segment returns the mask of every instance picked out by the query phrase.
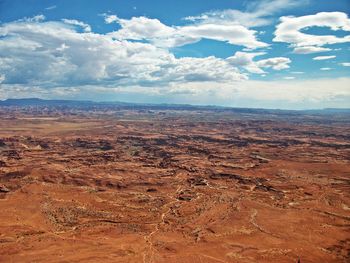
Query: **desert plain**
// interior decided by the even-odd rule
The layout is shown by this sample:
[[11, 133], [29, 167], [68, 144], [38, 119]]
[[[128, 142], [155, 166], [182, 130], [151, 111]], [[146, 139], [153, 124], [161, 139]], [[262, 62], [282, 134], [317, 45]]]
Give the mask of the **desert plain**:
[[72, 262], [199, 263], [302, 262], [350, 262], [350, 114], [341, 112], [320, 112], [258, 111], [203, 108], [159, 107], [114, 107], [0, 106], [0, 262]]

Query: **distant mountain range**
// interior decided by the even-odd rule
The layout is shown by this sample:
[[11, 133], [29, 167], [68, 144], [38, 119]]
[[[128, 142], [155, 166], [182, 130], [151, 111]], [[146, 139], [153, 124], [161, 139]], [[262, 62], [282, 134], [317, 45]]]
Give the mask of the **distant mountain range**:
[[0, 106], [49, 106], [51, 105], [55, 106], [74, 105], [91, 105], [95, 103], [91, 101], [87, 101], [67, 100], [47, 100], [36, 98], [24, 98], [22, 99], [9, 99], [2, 101], [0, 101]]
[[209, 105], [201, 106], [185, 104], [159, 104], [137, 103], [131, 103], [115, 101], [116, 102], [96, 102], [92, 101], [70, 100], [48, 100], [36, 98], [24, 98], [22, 99], [9, 99], [0, 101], [0, 107], [8, 106], [25, 107], [70, 107], [87, 108], [94, 107], [98, 108], [107, 107], [112, 107], [128, 109], [160, 110], [200, 110], [228, 111], [232, 111], [242, 113], [269, 113], [274, 114], [278, 113], [283, 114], [283, 113], [290, 114], [323, 114], [350, 113], [350, 108], [330, 108], [310, 110], [289, 110], [252, 108], [241, 108], [218, 106], [213, 106]]

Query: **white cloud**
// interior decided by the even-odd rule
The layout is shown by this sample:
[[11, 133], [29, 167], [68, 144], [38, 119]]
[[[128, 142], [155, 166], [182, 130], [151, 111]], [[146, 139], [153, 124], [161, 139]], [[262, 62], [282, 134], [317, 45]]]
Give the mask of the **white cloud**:
[[184, 20], [195, 22], [207, 23], [222, 24], [235, 24], [242, 25], [248, 27], [255, 27], [267, 25], [271, 23], [270, 19], [264, 18], [265, 17], [260, 17], [257, 13], [243, 12], [239, 10], [228, 9], [226, 10], [220, 10], [208, 12], [203, 14], [199, 16], [192, 16], [184, 18]]
[[332, 59], [337, 57], [334, 55], [330, 55], [332, 56], [318, 56], [313, 58], [313, 60], [327, 60]]
[[286, 80], [292, 80], [296, 78], [293, 76], [287, 76], [283, 78]]
[[294, 71], [290, 73], [294, 74], [304, 74], [306, 72], [296, 71]]
[[308, 54], [324, 52], [330, 51], [333, 49], [328, 48], [313, 46], [304, 46], [302, 47], [295, 47], [293, 51], [293, 53], [298, 54]]
[[323, 47], [324, 45], [350, 42], [350, 35], [342, 37], [338, 37], [335, 35], [314, 35], [302, 32], [302, 30], [312, 27], [328, 27], [333, 31], [337, 31], [341, 30], [346, 31], [350, 31], [350, 20], [346, 13], [338, 12], [320, 12], [320, 13], [298, 17], [286, 16], [280, 18], [281, 23], [276, 28], [274, 42], [283, 42], [290, 43], [293, 48], [295, 53], [311, 53], [325, 51]]
[[252, 53], [240, 52], [236, 52], [235, 55], [228, 58], [227, 59], [231, 64], [238, 67], [242, 67], [251, 73], [262, 74], [267, 73], [261, 68], [272, 68], [275, 70], [280, 70], [284, 69], [289, 68], [288, 64], [292, 61], [289, 58], [281, 57], [270, 58], [257, 61], [253, 61], [253, 60], [256, 56], [260, 56], [265, 54], [267, 53], [262, 52]]
[[204, 13], [198, 16], [192, 16], [184, 18], [184, 20], [195, 22], [207, 23], [222, 24], [237, 24], [242, 25], [248, 27], [257, 27], [269, 25], [273, 22], [273, 15], [287, 9], [298, 6], [308, 4], [307, 0], [262, 0], [258, 1], [249, 1], [246, 10], [242, 11], [233, 9], [221, 10], [212, 11]]
[[81, 21], [69, 19], [62, 19], [63, 22], [67, 24], [78, 26], [82, 28], [86, 32], [91, 32], [91, 26]]
[[2, 81], [3, 83], [6, 78], [4, 74], [0, 74], [0, 83], [1, 85]]
[[195, 23], [183, 26], [168, 26], [164, 24], [157, 19], [152, 19], [145, 17], [134, 17], [130, 19], [121, 19], [115, 16], [106, 16], [105, 19], [106, 23], [116, 22], [122, 27], [119, 30], [108, 34], [118, 40], [145, 40], [159, 47], [176, 47], [200, 41], [202, 39], [209, 39], [226, 42], [235, 45], [243, 46], [252, 49], [264, 47], [269, 45], [257, 40], [256, 35], [256, 31], [247, 29], [245, 26], [234, 24]]
[[[215, 82], [222, 83], [239, 81], [248, 79], [248, 74], [240, 72], [239, 67], [245, 67], [248, 71], [258, 73], [265, 73], [261, 68], [272, 68], [278, 70], [288, 67], [289, 59], [285, 58], [270, 58], [255, 62], [251, 61], [249, 65], [240, 65], [228, 59], [217, 58], [212, 56], [203, 58], [177, 58], [165, 48], [161, 48], [149, 43], [134, 42], [121, 39], [115, 39], [109, 34], [105, 35], [91, 32], [87, 24], [80, 21], [65, 19], [61, 22], [54, 21], [42, 22], [36, 20], [12, 22], [0, 25], [0, 71], [7, 76], [3, 83], [14, 85], [18, 84], [50, 88], [59, 86], [61, 87], [95, 85], [102, 85], [107, 87], [126, 86], [167, 86], [172, 83], [193, 82]], [[132, 28], [133, 37], [137, 38], [142, 34], [156, 39], [174, 30], [181, 30], [164, 26], [158, 21], [145, 18], [132, 20], [128, 20], [125, 29]], [[199, 30], [198, 35], [202, 34], [201, 27], [190, 28], [186, 26], [186, 31]], [[212, 38], [218, 37], [213, 29]], [[149, 28], [155, 29], [147, 31], [142, 24]], [[85, 29], [82, 33], [77, 26]], [[251, 59], [259, 53], [255, 53]]]
[[62, 44], [58, 47], [57, 46], [56, 50], [61, 52], [64, 51], [64, 50], [69, 48], [69, 46], [68, 46], [64, 43]]
[[21, 22], [40, 22], [46, 19], [46, 17], [45, 16], [41, 14], [42, 15], [38, 15], [31, 17], [26, 17], [17, 21]]
[[57, 6], [55, 5], [51, 5], [53, 6], [50, 6], [44, 9], [48, 10], [52, 10], [57, 8]]
[[259, 48], [268, 46], [268, 44], [258, 41], [255, 36], [256, 32], [248, 29], [243, 26], [239, 25], [228, 25], [206, 24], [197, 24], [199, 25], [185, 26], [178, 29], [178, 34], [182, 37], [187, 38], [204, 39], [202, 38], [210, 39], [227, 42], [234, 45], [244, 46], [251, 49]]
[[291, 63], [291, 60], [289, 58], [283, 57], [274, 57], [276, 58], [271, 58], [258, 61], [257, 64], [260, 67], [268, 68], [272, 68], [275, 70], [280, 70], [289, 68], [289, 65], [287, 64]]
[[[247, 47], [255, 48], [261, 44], [255, 37], [255, 32], [237, 24], [195, 23], [178, 27], [165, 25], [158, 20], [141, 17], [130, 19], [109, 18], [121, 25], [121, 29], [111, 34], [100, 34], [84, 30], [88, 25], [78, 20], [52, 21], [43, 21], [46, 17], [38, 16], [0, 25], [0, 94], [1, 98], [20, 96], [53, 98], [57, 97], [70, 98], [89, 96], [93, 99], [99, 94], [117, 94], [115, 99], [131, 98], [154, 101], [185, 103], [216, 104], [235, 106], [252, 106], [269, 107], [274, 104], [283, 107], [297, 107], [301, 105], [331, 105], [335, 103], [346, 104], [346, 99], [350, 98], [348, 87], [350, 79], [304, 80], [286, 81], [292, 77], [279, 81], [260, 82], [248, 80], [248, 73], [241, 73], [241, 67], [251, 73], [266, 75], [265, 69], [281, 70], [288, 68], [291, 61], [286, 57], [265, 58], [259, 60], [259, 56], [267, 56], [266, 52], [237, 52], [231, 57], [224, 59], [212, 56], [201, 58], [177, 58], [169, 51], [168, 47], [193, 43], [203, 38], [213, 39]], [[304, 48], [324, 48], [310, 45]], [[137, 40], [147, 41], [128, 41], [128, 39]]]
[[350, 62], [343, 62], [345, 63], [341, 63], [339, 64], [346, 67], [350, 67]]
[[241, 74], [237, 68], [232, 66], [224, 60], [211, 56], [204, 58], [192, 58], [190, 57], [180, 58], [174, 61], [174, 64], [170, 67], [162, 68], [154, 74], [163, 81], [168, 82], [174, 80], [181, 82], [209, 81], [224, 82], [242, 80], [246, 80], [247, 78], [246, 74]]
[[115, 15], [111, 15], [103, 14], [105, 22], [108, 24], [110, 24], [114, 22], [116, 22], [120, 19]]
[[0, 55], [0, 71], [6, 75], [6, 84], [14, 84], [33, 85], [43, 87], [93, 85], [103, 85], [107, 87], [124, 86], [154, 86], [161, 85], [166, 86], [171, 83], [202, 81], [230, 82], [243, 80], [247, 79], [247, 75], [242, 73], [234, 66], [224, 59], [212, 57], [200, 58], [182, 58], [178, 59], [166, 49], [160, 48], [148, 43], [131, 42], [123, 40], [113, 40], [110, 36], [88, 32], [79, 32], [71, 25], [85, 26], [78, 21], [65, 21], [63, 22], [36, 22], [20, 21], [4, 24], [0, 28]]
[[328, 67], [322, 67], [324, 68], [320, 68], [320, 70], [324, 71], [328, 71], [332, 69]]
[[153, 39], [155, 40], [161, 38], [165, 38], [169, 37], [175, 33], [175, 29], [167, 26], [163, 24], [157, 19], [152, 19], [145, 17], [134, 17], [129, 20], [127, 19], [121, 19], [115, 16], [110, 16], [105, 19], [111, 21], [116, 22], [121, 25], [121, 29], [117, 31], [109, 34], [117, 39], [130, 39], [134, 40]]
[[252, 73], [261, 74], [266, 73], [252, 60], [257, 56], [263, 55], [265, 54], [264, 52], [254, 53], [249, 53], [237, 51], [233, 56], [227, 58], [227, 61], [233, 65], [238, 67], [242, 67], [248, 71]]

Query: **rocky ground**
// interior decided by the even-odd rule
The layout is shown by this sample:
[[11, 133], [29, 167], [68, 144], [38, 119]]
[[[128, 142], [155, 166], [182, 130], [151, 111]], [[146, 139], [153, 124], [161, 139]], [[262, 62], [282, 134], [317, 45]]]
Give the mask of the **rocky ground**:
[[350, 116], [283, 114], [252, 114], [227, 111], [175, 110], [101, 110], [83, 111], [75, 109], [23, 109], [11, 108], [0, 108], [0, 262], [142, 262], [146, 263], [257, 262], [299, 262], [350, 262]]

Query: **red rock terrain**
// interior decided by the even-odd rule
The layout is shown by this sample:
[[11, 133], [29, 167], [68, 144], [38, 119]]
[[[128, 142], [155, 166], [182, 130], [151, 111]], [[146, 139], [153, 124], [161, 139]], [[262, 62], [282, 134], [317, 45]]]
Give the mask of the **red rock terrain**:
[[161, 263], [240, 262], [296, 262], [300, 256], [300, 262], [349, 262], [350, 254], [350, 117], [346, 115], [316, 115], [277, 113], [249, 113], [220, 110], [166, 110], [98, 109], [92, 110], [66, 109], [46, 109], [6, 107], [0, 110], [0, 262], [130, 262]]

